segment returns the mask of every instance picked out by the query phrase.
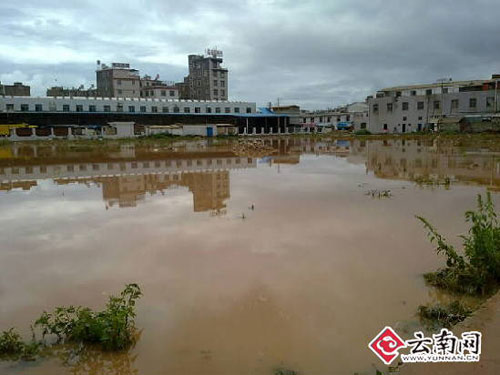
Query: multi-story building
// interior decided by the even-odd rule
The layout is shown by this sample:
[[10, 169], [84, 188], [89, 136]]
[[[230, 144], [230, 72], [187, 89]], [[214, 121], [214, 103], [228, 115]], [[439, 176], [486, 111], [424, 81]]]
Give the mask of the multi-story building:
[[179, 89], [172, 83], [168, 83], [160, 80], [158, 75], [154, 80], [150, 76], [146, 75], [141, 78], [140, 85], [141, 89], [140, 92], [140, 96], [146, 98], [169, 99], [179, 99]]
[[189, 75], [184, 78], [184, 82], [176, 85], [179, 89], [181, 99], [208, 100], [228, 100], [228, 69], [221, 67], [223, 61], [222, 56], [222, 51], [214, 50], [208, 50], [206, 55], [188, 55], [189, 71]]
[[14, 84], [12, 85], [4, 85], [0, 83], [0, 95], [5, 96], [30, 96], [30, 86], [24, 85], [20, 82], [14, 82]]
[[492, 79], [482, 80], [463, 81], [441, 80], [435, 83], [417, 85], [390, 87], [379, 90], [374, 97], [370, 96], [367, 100], [369, 105], [369, 130], [376, 133], [401, 133], [414, 132], [432, 128], [444, 117], [494, 114], [498, 112], [498, 97], [497, 92], [500, 75], [493, 75]]
[[99, 64], [96, 72], [97, 88], [99, 96], [106, 97], [139, 98], [141, 93], [139, 70], [130, 68], [130, 64], [126, 63], [112, 63], [111, 67], [104, 64]]

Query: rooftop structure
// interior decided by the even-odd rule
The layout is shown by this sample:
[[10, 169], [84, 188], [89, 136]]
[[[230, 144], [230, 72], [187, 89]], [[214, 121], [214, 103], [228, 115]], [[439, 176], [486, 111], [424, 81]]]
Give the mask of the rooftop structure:
[[0, 81], [0, 95], [5, 96], [30, 96], [30, 86], [25, 85], [21, 82], [16, 82], [15, 81], [13, 85], [3, 85]]

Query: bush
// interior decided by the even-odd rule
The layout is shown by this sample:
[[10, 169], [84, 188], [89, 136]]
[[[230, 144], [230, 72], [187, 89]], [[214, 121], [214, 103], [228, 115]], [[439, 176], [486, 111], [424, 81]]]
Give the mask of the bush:
[[142, 294], [140, 288], [137, 284], [128, 284], [118, 297], [110, 296], [105, 310], [96, 312], [88, 308], [71, 306], [67, 307], [57, 307], [53, 313], [44, 312], [35, 323], [35, 327], [41, 328], [43, 337], [49, 334], [57, 335], [58, 342], [66, 341], [87, 344], [97, 344], [106, 350], [120, 350], [128, 347], [135, 341], [135, 326], [134, 322], [136, 301]]
[[465, 216], [467, 222], [472, 223], [467, 235], [462, 236], [465, 256], [459, 255], [453, 246], [449, 245], [446, 241], [428, 221], [422, 217], [417, 217], [428, 231], [428, 236], [431, 242], [437, 244], [436, 253], [445, 255], [447, 259], [446, 263], [447, 267], [424, 275], [425, 280], [431, 285], [456, 292], [472, 294], [487, 294], [495, 291], [500, 283], [500, 229], [490, 193], [487, 193], [485, 202], [478, 194], [478, 211], [466, 211]]

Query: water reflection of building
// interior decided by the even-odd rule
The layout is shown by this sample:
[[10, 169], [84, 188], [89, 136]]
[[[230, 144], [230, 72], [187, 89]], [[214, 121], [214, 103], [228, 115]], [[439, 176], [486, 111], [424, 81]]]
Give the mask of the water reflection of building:
[[0, 167], [0, 190], [11, 190], [17, 188], [28, 190], [38, 185], [38, 180], [51, 179], [58, 185], [75, 184], [97, 185], [102, 187], [103, 199], [106, 203], [106, 207], [132, 207], [145, 200], [148, 194], [153, 195], [158, 193], [165, 194], [166, 190], [178, 187], [187, 187], [189, 191], [193, 193], [194, 212], [211, 211], [217, 213], [223, 212], [225, 208], [225, 202], [230, 196], [229, 170], [256, 167], [256, 158], [220, 155], [215, 154], [211, 157], [195, 157], [183, 159], [118, 161], [110, 160], [106, 162], [54, 164], [50, 165], [28, 165]]
[[396, 140], [379, 140], [367, 142], [366, 151], [367, 169], [380, 178], [402, 179], [416, 181], [438, 182], [447, 179], [464, 183], [483, 185], [496, 190], [500, 184], [500, 153], [491, 150], [478, 147], [458, 147], [448, 142], [433, 140], [400, 139]]

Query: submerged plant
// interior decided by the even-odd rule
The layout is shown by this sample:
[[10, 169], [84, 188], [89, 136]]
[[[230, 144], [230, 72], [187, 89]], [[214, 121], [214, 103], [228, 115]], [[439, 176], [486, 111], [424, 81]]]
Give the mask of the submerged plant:
[[14, 328], [10, 328], [9, 330], [1, 332], [0, 337], [0, 360], [17, 360], [21, 359], [28, 360], [34, 360], [38, 353], [41, 345], [34, 340], [30, 342], [26, 343], [22, 340], [21, 336]]
[[431, 242], [437, 244], [436, 253], [446, 255], [446, 267], [424, 275], [425, 280], [431, 285], [456, 292], [474, 294], [487, 294], [497, 289], [500, 282], [500, 229], [494, 205], [491, 199], [491, 195], [488, 191], [485, 200], [478, 194], [478, 211], [467, 211], [465, 215], [466, 221], [472, 224], [468, 234], [462, 236], [464, 249], [464, 256], [460, 255], [453, 246], [449, 244], [425, 218], [418, 216], [417, 217], [428, 231], [428, 236]]
[[418, 309], [418, 314], [423, 324], [432, 329], [449, 328], [462, 321], [471, 314], [471, 310], [457, 300], [446, 305], [437, 304], [433, 306], [420, 305]]
[[101, 311], [95, 312], [89, 308], [80, 306], [58, 307], [51, 313], [44, 312], [35, 323], [35, 327], [40, 327], [44, 338], [48, 333], [57, 336], [59, 342], [80, 342], [86, 344], [97, 344], [106, 350], [119, 350], [127, 348], [134, 342], [135, 334], [135, 302], [143, 294], [137, 284], [128, 284], [118, 297], [110, 296], [105, 309]]

